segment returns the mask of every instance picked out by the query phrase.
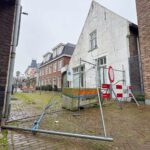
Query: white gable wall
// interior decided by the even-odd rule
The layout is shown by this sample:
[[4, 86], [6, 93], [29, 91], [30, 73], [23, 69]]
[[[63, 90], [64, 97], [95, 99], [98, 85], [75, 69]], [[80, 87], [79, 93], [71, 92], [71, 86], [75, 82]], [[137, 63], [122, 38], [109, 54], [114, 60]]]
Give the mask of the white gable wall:
[[[129, 21], [117, 15], [95, 2], [92, 3], [92, 4], [87, 18], [83, 29], [77, 44], [76, 48], [70, 61], [70, 68], [75, 68], [73, 67], [79, 66], [79, 62], [80, 58], [81, 58], [92, 63], [95, 63], [95, 59], [100, 58], [98, 57], [106, 56], [107, 58], [107, 66], [111, 65], [113, 68], [118, 69], [122, 69], [122, 65], [123, 65], [126, 72], [126, 80], [127, 84], [130, 84], [129, 73], [129, 67], [128, 63], [129, 53], [129, 45], [127, 36], [129, 33]], [[89, 71], [86, 75], [86, 87], [90, 88], [96, 86], [95, 83], [95, 71], [93, 70], [94, 71]], [[98, 48], [91, 51], [90, 50], [90, 33], [94, 31], [95, 30], [97, 30], [97, 44]], [[122, 74], [120, 73], [116, 73], [115, 76], [115, 81], [122, 79]], [[91, 65], [87, 64], [85, 64], [85, 71], [91, 67]], [[73, 81], [72, 83], [72, 88], [73, 86]]]

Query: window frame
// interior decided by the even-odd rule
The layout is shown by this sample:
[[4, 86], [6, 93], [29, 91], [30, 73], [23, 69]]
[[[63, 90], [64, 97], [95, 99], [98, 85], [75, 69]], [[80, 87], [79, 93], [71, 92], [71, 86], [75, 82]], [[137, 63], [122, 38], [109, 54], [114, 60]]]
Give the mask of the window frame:
[[[90, 37], [90, 39], [89, 41], [91, 42], [89, 42], [90, 46], [90, 51], [91, 51], [97, 48], [98, 47], [97, 44], [97, 30], [92, 31], [89, 35]], [[94, 43], [94, 44], [93, 45], [93, 43]]]
[[58, 71], [61, 71], [62, 65], [62, 60], [59, 60], [58, 63]]
[[[107, 66], [107, 57], [105, 56], [101, 56], [103, 57], [99, 57], [98, 60], [98, 66], [101, 67], [100, 71], [100, 75], [102, 73], [103, 75], [101, 79], [101, 84], [103, 84], [107, 83], [107, 77], [108, 79], [107, 74], [107, 68], [106, 70]], [[103, 72], [101, 72], [101, 71], [102, 71]]]
[[53, 65], [53, 72], [57, 72], [57, 62], [54, 62]]
[[85, 87], [85, 65], [83, 65], [85, 64], [81, 65], [81, 72], [80, 72], [80, 67], [80, 66], [75, 67], [74, 69], [73, 67], [73, 78], [78, 75], [80, 75], [80, 74], [81, 73], [80, 79], [80, 87], [83, 88]]

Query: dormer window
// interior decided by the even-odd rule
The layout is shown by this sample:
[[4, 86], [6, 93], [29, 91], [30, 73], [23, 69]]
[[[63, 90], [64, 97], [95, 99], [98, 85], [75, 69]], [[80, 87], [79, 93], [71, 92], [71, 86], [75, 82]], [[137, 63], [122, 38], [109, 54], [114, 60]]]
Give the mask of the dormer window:
[[57, 56], [61, 55], [62, 51], [64, 47], [64, 45], [63, 44], [59, 44], [58, 46], [53, 49], [53, 58], [55, 58]]
[[64, 47], [65, 46], [61, 46], [57, 48], [57, 55], [60, 55], [61, 54]]
[[51, 57], [51, 53], [46, 53], [48, 54], [44, 55], [44, 62], [43, 60], [44, 63], [48, 61], [49, 61], [50, 57]]
[[56, 57], [57, 55], [57, 53], [56, 48], [53, 52], [53, 57]]

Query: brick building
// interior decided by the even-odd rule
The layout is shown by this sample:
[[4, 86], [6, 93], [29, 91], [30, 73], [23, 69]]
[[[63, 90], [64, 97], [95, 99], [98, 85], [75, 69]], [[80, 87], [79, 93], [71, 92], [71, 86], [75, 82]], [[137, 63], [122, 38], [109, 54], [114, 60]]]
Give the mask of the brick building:
[[25, 79], [23, 84], [24, 86], [23, 85], [23, 90], [28, 90], [26, 91], [35, 90], [36, 86], [38, 85], [39, 73], [39, 68], [40, 64], [38, 64], [36, 60], [32, 60], [30, 65], [29, 65], [25, 71]]
[[9, 68], [9, 64], [11, 52], [12, 45], [11, 47], [12, 39], [13, 27], [15, 15], [15, 0], [0, 0], [0, 119], [1, 119], [4, 102], [6, 95], [7, 79]]
[[150, 0], [136, 0], [137, 8], [138, 23], [139, 29], [140, 48], [141, 56], [142, 68], [143, 76], [144, 90], [146, 98], [146, 103], [149, 104], [150, 104]]
[[54, 86], [58, 86], [56, 87], [61, 90], [63, 86], [67, 86], [67, 84], [65, 78], [65, 73], [62, 74], [61, 69], [66, 67], [69, 63], [71, 57], [74, 51], [75, 47], [75, 45], [70, 43], [65, 44], [61, 43], [52, 49], [52, 52], [54, 53], [49, 52], [44, 55], [43, 57], [43, 61], [40, 66], [39, 85], [40, 86], [51, 85], [54, 89]]
[[25, 76], [28, 78], [32, 78], [37, 76], [36, 75], [38, 71], [38, 65], [36, 60], [32, 60], [31, 63], [27, 68], [25, 72]]

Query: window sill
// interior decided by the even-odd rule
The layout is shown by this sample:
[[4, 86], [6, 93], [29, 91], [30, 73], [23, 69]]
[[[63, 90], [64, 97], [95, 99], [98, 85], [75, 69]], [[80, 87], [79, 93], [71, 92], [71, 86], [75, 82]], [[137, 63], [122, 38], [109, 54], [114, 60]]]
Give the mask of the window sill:
[[90, 52], [95, 50], [99, 47], [97, 46], [94, 48], [89, 50], [88, 52]]

